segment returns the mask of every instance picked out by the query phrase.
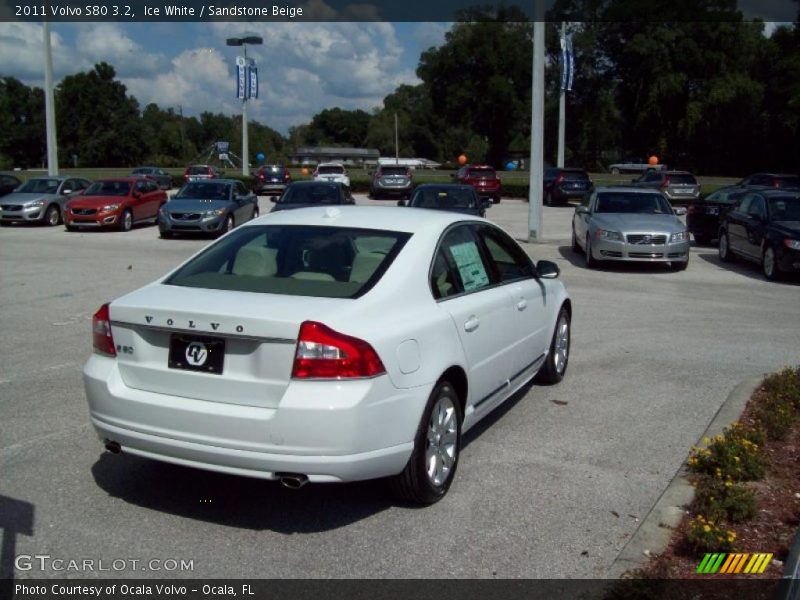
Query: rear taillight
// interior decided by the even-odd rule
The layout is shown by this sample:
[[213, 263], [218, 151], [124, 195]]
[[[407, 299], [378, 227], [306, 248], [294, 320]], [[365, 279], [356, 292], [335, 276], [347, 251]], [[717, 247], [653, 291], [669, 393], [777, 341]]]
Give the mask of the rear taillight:
[[779, 188], [780, 186], [780, 182], [777, 178], [773, 178], [772, 181], [772, 187], [775, 188]]
[[660, 186], [662, 188], [667, 188], [670, 184], [670, 178], [667, 176], [666, 176]]
[[109, 304], [105, 303], [93, 316], [92, 322], [93, 344], [94, 350], [101, 354], [109, 356], [116, 356], [115, 346], [111, 331], [110, 320]]
[[554, 185], [557, 185], [563, 183], [564, 179], [563, 175], [561, 173], [554, 181]]
[[698, 207], [694, 205], [689, 205], [687, 208], [687, 213], [692, 214], [700, 211]]
[[318, 322], [306, 321], [301, 325], [292, 372], [292, 377], [296, 379], [311, 379], [315, 378], [336, 379], [371, 377], [385, 373], [385, 367], [372, 346], [363, 340], [340, 333]]
[[184, 174], [184, 179], [187, 180], [189, 179], [189, 174], [190, 173], [186, 172]]

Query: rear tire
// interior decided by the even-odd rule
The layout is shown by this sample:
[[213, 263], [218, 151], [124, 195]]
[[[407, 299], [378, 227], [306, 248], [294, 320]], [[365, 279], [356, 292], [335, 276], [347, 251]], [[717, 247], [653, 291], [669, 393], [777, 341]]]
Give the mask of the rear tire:
[[257, 204], [254, 208], [253, 213], [251, 219], [255, 219], [259, 217], [260, 213], [258, 205]]
[[720, 233], [719, 240], [719, 258], [724, 262], [731, 263], [735, 261], [735, 257], [731, 251], [729, 245], [729, 239], [727, 233], [723, 231]]
[[461, 442], [461, 428], [463, 417], [460, 401], [452, 385], [446, 381], [441, 381], [435, 387], [431, 394], [423, 414], [415, 439], [414, 448], [407, 464], [403, 471], [390, 481], [394, 494], [403, 500], [417, 504], [431, 505], [444, 497], [453, 481], [458, 464]]
[[536, 376], [535, 380], [540, 383], [548, 385], [552, 385], [560, 382], [564, 377], [567, 367], [569, 358], [571, 322], [569, 314], [566, 308], [562, 306], [557, 319], [549, 351], [544, 364]]

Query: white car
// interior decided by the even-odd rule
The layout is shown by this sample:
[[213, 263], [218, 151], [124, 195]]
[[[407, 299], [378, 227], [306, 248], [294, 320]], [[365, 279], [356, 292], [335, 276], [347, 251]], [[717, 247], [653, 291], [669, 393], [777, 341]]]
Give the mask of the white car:
[[241, 225], [157, 281], [101, 307], [93, 317], [93, 353], [84, 368], [84, 381], [93, 425], [107, 449], [220, 472], [277, 480], [295, 489], [308, 482], [343, 482], [390, 476], [400, 496], [417, 503], [434, 503], [447, 492], [457, 467], [462, 434], [535, 377], [552, 384], [563, 378], [569, 358], [571, 303], [555, 264], [542, 260], [536, 265], [510, 236], [487, 220], [441, 211], [408, 208], [355, 206], [307, 208], [274, 213]]
[[350, 179], [346, 169], [341, 163], [320, 163], [313, 173], [314, 180], [342, 183], [346, 188], [350, 188]]

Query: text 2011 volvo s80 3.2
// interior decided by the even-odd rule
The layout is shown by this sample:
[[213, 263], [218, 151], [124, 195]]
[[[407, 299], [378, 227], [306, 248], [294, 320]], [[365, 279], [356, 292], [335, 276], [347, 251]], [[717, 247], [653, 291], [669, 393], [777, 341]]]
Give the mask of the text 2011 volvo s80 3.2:
[[307, 208], [276, 213], [247, 223], [219, 239], [160, 280], [102, 306], [93, 317], [93, 353], [83, 370], [92, 423], [108, 449], [215, 471], [278, 480], [293, 488], [310, 482], [340, 482], [389, 477], [398, 495], [415, 503], [434, 503], [448, 491], [458, 464], [462, 434], [536, 376], [547, 384], [561, 381], [568, 364], [572, 306], [555, 264], [541, 260], [536, 265], [512, 238], [487, 220], [447, 212], [405, 208], [351, 206]]

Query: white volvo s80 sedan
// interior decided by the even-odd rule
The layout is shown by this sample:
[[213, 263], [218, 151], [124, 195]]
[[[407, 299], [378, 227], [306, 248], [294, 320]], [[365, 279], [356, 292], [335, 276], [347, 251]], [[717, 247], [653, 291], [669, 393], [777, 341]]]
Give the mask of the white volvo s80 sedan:
[[536, 376], [544, 383], [556, 383], [563, 378], [569, 358], [571, 303], [554, 263], [532, 260], [511, 237], [489, 221], [456, 213], [404, 208], [354, 206], [309, 208], [275, 213], [246, 223], [213, 243], [160, 280], [102, 306], [93, 317], [93, 353], [83, 370], [92, 423], [107, 449], [220, 472], [278, 480], [293, 488], [309, 482], [338, 482], [390, 477], [395, 491], [410, 502], [433, 503], [446, 494], [457, 468], [462, 434]]

